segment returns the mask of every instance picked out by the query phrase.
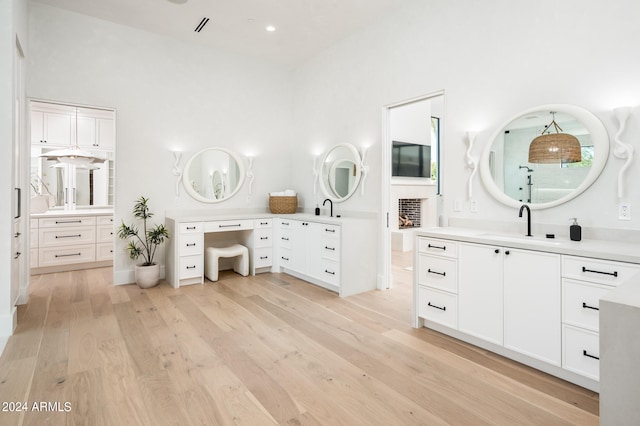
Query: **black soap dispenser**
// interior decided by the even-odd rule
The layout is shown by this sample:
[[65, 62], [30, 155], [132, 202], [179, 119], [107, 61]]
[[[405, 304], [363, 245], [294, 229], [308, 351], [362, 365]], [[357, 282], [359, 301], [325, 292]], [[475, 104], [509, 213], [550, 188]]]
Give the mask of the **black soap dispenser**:
[[315, 211], [315, 215], [318, 216], [320, 215], [320, 209], [318, 205], [316, 205]]
[[581, 227], [578, 223], [576, 218], [571, 218], [572, 221], [573, 219], [573, 223], [570, 227], [570, 240], [575, 241], [581, 241]]

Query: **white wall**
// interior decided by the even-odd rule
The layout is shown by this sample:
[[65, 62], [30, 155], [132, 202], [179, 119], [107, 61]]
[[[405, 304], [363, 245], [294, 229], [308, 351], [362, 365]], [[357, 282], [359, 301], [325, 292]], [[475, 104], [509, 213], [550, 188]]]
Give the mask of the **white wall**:
[[[28, 97], [115, 108], [117, 124], [115, 223], [123, 219], [129, 221], [133, 202], [141, 195], [147, 196], [157, 223], [163, 222], [165, 209], [219, 209], [268, 208], [268, 191], [282, 190], [290, 184], [289, 164], [291, 90], [288, 71], [282, 67], [153, 34], [31, 2], [30, 17], [30, 55], [28, 82]], [[247, 185], [235, 197], [221, 204], [208, 205], [192, 200], [182, 188], [179, 198], [174, 197], [175, 177], [172, 172], [174, 160], [172, 149], [183, 150], [182, 167], [194, 152], [207, 147], [223, 147], [242, 155], [255, 155], [253, 195], [249, 200]], [[126, 280], [133, 265], [124, 252], [124, 242], [118, 241], [115, 264], [116, 282]], [[164, 262], [163, 253], [159, 253], [157, 260]]]
[[[640, 58], [635, 53], [640, 27], [628, 17], [640, 14], [640, 4], [630, 0], [599, 2], [541, 0], [533, 3], [496, 0], [477, 2], [455, 0], [451, 1], [410, 1], [404, 9], [323, 52], [297, 70], [295, 85], [295, 109], [296, 136], [295, 157], [307, 159], [317, 147], [342, 142], [371, 145], [369, 161], [372, 168], [366, 196], [349, 199], [343, 207], [361, 210], [379, 210], [381, 110], [383, 106], [441, 90], [446, 91], [442, 135], [444, 214], [452, 218], [518, 222], [517, 211], [499, 204], [484, 190], [478, 173], [474, 182], [474, 196], [478, 203], [478, 213], [470, 213], [465, 184], [471, 170], [465, 167], [465, 132], [480, 131], [472, 155], [479, 157], [490, 136], [500, 124], [524, 109], [548, 103], [569, 103], [587, 108], [602, 120], [612, 136], [617, 128], [612, 109], [620, 105], [640, 105]], [[591, 227], [640, 229], [640, 214], [635, 214], [632, 221], [619, 221], [617, 217], [616, 176], [622, 161], [611, 157], [601, 178], [582, 195], [562, 206], [533, 213], [533, 222], [570, 226], [567, 218], [577, 216], [586, 231]], [[640, 204], [640, 186], [631, 187], [640, 179], [640, 169], [632, 166], [627, 177], [629, 193], [625, 199]], [[640, 140], [640, 110], [636, 109], [623, 136], [628, 141]], [[294, 165], [294, 174], [299, 178], [305, 177], [307, 160]], [[462, 201], [463, 211], [454, 213], [452, 206], [457, 198]]]

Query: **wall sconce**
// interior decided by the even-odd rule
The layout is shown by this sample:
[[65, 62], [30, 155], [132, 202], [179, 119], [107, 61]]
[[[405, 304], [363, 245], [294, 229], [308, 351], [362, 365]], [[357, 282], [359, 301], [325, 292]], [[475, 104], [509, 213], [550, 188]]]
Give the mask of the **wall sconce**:
[[176, 176], [175, 193], [176, 197], [180, 196], [179, 195], [179, 191], [180, 183], [182, 177], [182, 173], [179, 167], [179, 161], [180, 163], [182, 153], [179, 151], [173, 151], [174, 161], [173, 171], [173, 175]]
[[472, 170], [470, 175], [468, 179], [468, 198], [471, 199], [473, 194], [473, 179], [478, 169], [477, 165], [477, 161], [471, 155], [471, 153], [475, 139], [477, 135], [477, 132], [466, 132], [466, 141], [468, 145], [468, 148], [465, 155], [466, 159], [466, 165]]
[[364, 195], [364, 187], [365, 181], [369, 171], [369, 167], [365, 163], [366, 154], [368, 149], [368, 146], [366, 146], [362, 148], [362, 152], [360, 164], [362, 176], [361, 187], [361, 195], [365, 196]]
[[246, 176], [248, 180], [248, 195], [251, 196], [252, 194], [252, 188], [253, 182], [255, 177], [253, 171], [253, 164], [254, 158], [253, 156], [249, 156], [247, 157], [248, 161], [248, 166], [246, 174]]
[[632, 110], [632, 107], [622, 107], [614, 109], [614, 113], [619, 123], [619, 128], [614, 137], [616, 145], [612, 153], [618, 158], [626, 160], [620, 169], [618, 175], [618, 197], [621, 198], [624, 196], [624, 176], [633, 159], [634, 149], [630, 144], [622, 142], [620, 139], [620, 135], [624, 132], [627, 120]]
[[316, 155], [313, 159], [313, 171], [314, 175], [313, 194], [317, 196], [317, 188], [319, 179], [319, 175], [321, 171], [321, 169], [318, 165], [318, 163], [322, 161], [320, 155]]

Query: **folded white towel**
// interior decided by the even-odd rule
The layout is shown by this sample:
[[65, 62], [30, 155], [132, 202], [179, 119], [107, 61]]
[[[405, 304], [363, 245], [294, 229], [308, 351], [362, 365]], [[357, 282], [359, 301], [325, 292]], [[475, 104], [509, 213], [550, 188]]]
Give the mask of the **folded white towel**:
[[296, 192], [292, 190], [286, 190], [284, 191], [272, 192], [268, 195], [273, 196], [296, 196]]

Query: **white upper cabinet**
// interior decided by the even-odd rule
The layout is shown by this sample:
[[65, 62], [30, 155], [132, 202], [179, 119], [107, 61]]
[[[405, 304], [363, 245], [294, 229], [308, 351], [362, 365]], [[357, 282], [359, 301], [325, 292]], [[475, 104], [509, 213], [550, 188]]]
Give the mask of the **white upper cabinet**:
[[71, 113], [65, 112], [59, 112], [41, 111], [33, 110], [31, 113], [31, 142], [35, 144], [43, 144], [54, 146], [65, 146], [70, 144], [72, 140], [72, 117]]

